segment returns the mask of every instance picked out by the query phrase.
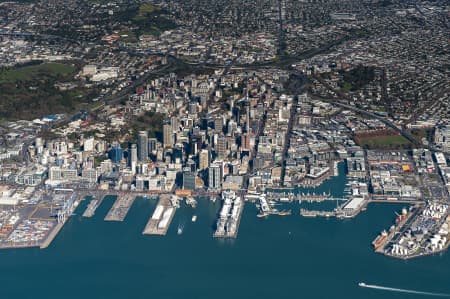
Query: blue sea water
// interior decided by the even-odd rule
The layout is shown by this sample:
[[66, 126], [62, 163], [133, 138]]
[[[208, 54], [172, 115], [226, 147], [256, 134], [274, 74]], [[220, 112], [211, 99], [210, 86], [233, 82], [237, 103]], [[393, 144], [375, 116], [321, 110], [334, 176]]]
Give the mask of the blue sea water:
[[[142, 235], [143, 230], [156, 205], [156, 201], [140, 198], [136, 200], [124, 222], [104, 222], [104, 217], [114, 201], [115, 197], [108, 197], [97, 210], [94, 218], [84, 218], [80, 216], [88, 204], [88, 200], [83, 201], [48, 249], [21, 249], [0, 251], [0, 298], [105, 298], [109, 299], [140, 298], [212, 298], [216, 299], [247, 298], [428, 298], [423, 295], [385, 291], [358, 287], [359, 282], [398, 288], [445, 293], [450, 293], [450, 253], [404, 261], [390, 258], [373, 252], [371, 242], [381, 230], [389, 227], [393, 222], [395, 215], [403, 206], [398, 204], [370, 204], [367, 210], [354, 219], [344, 220], [316, 218], [303, 218], [298, 214], [299, 204], [292, 204], [293, 214], [285, 217], [273, 216], [261, 219], [256, 217], [257, 211], [253, 204], [246, 204], [237, 239], [233, 240], [212, 239], [213, 228], [221, 202], [212, 203], [205, 199], [200, 201], [197, 208], [193, 209], [184, 205], [177, 211], [167, 235], [163, 237]], [[329, 180], [332, 192], [342, 192], [345, 184], [343, 177]], [[177, 235], [177, 226], [184, 224], [183, 234]], [[193, 224], [190, 219], [195, 213], [199, 219]]]

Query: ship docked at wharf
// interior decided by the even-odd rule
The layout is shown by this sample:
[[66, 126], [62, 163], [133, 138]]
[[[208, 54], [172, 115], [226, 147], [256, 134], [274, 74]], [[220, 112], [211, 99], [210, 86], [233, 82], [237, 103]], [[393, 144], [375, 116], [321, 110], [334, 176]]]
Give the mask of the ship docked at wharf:
[[241, 197], [237, 195], [234, 191], [229, 190], [222, 192], [222, 198], [223, 204], [219, 214], [219, 217], [216, 224], [216, 230], [213, 235], [214, 237], [223, 238], [236, 238], [241, 217], [244, 206], [244, 202]]
[[375, 250], [377, 250], [382, 246], [384, 245], [387, 240], [388, 234], [385, 229], [372, 241], [372, 244]]
[[388, 256], [403, 259], [407, 259], [419, 256], [434, 254], [447, 249], [450, 244], [450, 232], [449, 234], [450, 221], [449, 204], [440, 202], [428, 202], [424, 205], [420, 205], [410, 206], [410, 209], [403, 208], [401, 214], [396, 214], [395, 225], [392, 225], [388, 233], [384, 232], [372, 242], [376, 252], [384, 254]]

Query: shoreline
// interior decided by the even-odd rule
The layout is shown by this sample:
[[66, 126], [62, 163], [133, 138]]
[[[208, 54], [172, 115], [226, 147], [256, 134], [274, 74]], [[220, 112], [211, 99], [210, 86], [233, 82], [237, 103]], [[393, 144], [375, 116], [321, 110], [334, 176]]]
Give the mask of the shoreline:
[[56, 225], [53, 230], [49, 233], [45, 240], [39, 245], [40, 249], [44, 249], [49, 247], [52, 242], [56, 237], [64, 225], [67, 220], [67, 217], [66, 220], [64, 222], [58, 223]]

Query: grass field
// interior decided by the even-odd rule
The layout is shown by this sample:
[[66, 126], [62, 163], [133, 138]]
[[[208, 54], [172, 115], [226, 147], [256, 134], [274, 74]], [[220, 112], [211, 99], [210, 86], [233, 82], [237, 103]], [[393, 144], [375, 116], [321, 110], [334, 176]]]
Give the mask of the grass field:
[[407, 148], [411, 146], [411, 143], [407, 139], [400, 135], [384, 135], [386, 136], [363, 137], [359, 137], [355, 138], [356, 143], [361, 146], [366, 148], [373, 149], [392, 149]]
[[40, 80], [43, 77], [49, 78], [66, 77], [72, 74], [76, 71], [76, 67], [71, 65], [59, 63], [46, 63], [42, 64], [22, 67], [18, 68], [1, 70], [0, 73], [0, 83], [10, 83], [18, 81], [32, 81], [36, 79]]
[[139, 8], [139, 14], [142, 15], [156, 11], [160, 10], [160, 8], [151, 4], [142, 4]]
[[121, 40], [125, 42], [129, 42], [134, 43], [132, 42], [137, 42], [137, 38], [135, 33], [131, 31], [125, 30], [124, 31], [120, 31], [118, 34], [121, 36]]
[[137, 31], [137, 35], [145, 34], [149, 34], [157, 36], [161, 34], [163, 31], [172, 29], [176, 28], [176, 24], [170, 20], [163, 16], [166, 12], [159, 7], [149, 4], [141, 4], [137, 10], [131, 20], [133, 24], [139, 28]]
[[149, 4], [143, 4], [139, 7], [137, 15], [133, 18], [133, 21], [139, 22], [144, 21], [148, 18], [149, 15], [155, 12], [160, 11], [160, 8], [156, 6]]
[[41, 117], [46, 114], [65, 113], [69, 113], [77, 109], [82, 105], [87, 103], [89, 98], [95, 96], [94, 91], [83, 87], [77, 87], [71, 90], [60, 90], [54, 84], [73, 80], [73, 76], [79, 68], [76, 64], [52, 63], [38, 64], [0, 70], [0, 118], [9, 119], [32, 119]]

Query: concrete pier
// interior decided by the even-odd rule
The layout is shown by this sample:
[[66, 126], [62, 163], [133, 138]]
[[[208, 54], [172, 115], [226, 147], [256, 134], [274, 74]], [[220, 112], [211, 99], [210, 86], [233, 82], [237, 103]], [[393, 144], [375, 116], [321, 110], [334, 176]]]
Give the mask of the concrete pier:
[[161, 195], [156, 208], [152, 216], [149, 220], [142, 234], [153, 235], [166, 235], [171, 222], [175, 214], [177, 207], [172, 205], [170, 200], [170, 196], [166, 195]]
[[104, 196], [100, 198], [102, 199], [91, 199], [91, 200], [88, 206], [82, 216], [85, 217], [89, 218], [94, 216], [95, 214], [96, 209], [100, 206], [101, 202], [103, 201], [106, 196], [106, 195]]
[[238, 196], [231, 196], [225, 199], [216, 225], [216, 230], [213, 235], [213, 237], [218, 238], [236, 238], [238, 231], [242, 214], [244, 207], [244, 202], [242, 198]]
[[300, 209], [300, 215], [306, 217], [336, 217], [337, 215], [338, 214], [334, 211], [324, 211], [312, 210]]
[[72, 214], [73, 212], [81, 201], [84, 200], [85, 196], [84, 195], [80, 195], [75, 201], [73, 207], [72, 205], [71, 211], [69, 215], [69, 217], [64, 217], [62, 221], [63, 222], [58, 222], [52, 229], [45, 239], [40, 245], [40, 248], [43, 249], [47, 248], [56, 237], [57, 235], [63, 227], [64, 225]]
[[135, 196], [131, 195], [120, 196], [120, 194], [112, 207], [104, 219], [106, 221], [123, 221], [125, 218], [135, 199]]
[[51, 231], [44, 241], [41, 243], [40, 248], [40, 249], [44, 249], [48, 247], [57, 235], [64, 225], [67, 220], [67, 218], [62, 222], [56, 224], [56, 225]]

